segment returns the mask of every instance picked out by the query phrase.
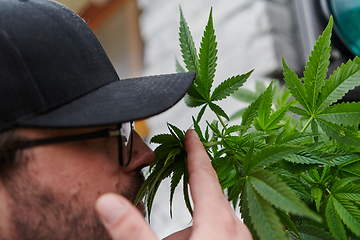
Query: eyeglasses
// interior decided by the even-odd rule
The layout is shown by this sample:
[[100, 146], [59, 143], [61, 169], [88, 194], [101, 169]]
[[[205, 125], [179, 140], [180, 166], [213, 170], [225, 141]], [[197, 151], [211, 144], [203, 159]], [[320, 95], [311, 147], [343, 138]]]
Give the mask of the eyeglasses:
[[25, 141], [21, 141], [17, 142], [17, 146], [16, 149], [23, 149], [41, 145], [60, 143], [92, 139], [114, 137], [118, 137], [118, 153], [119, 163], [123, 168], [129, 165], [131, 159], [131, 155], [133, 142], [133, 122], [127, 122], [125, 123], [117, 124], [116, 130], [105, 129], [95, 132], [82, 134], [52, 138], [45, 139], [41, 139]]

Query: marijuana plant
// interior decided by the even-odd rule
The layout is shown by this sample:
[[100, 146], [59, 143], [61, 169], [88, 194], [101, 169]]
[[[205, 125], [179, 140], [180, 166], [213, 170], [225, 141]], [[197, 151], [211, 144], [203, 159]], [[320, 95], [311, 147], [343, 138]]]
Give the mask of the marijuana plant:
[[[360, 140], [358, 127], [360, 123], [360, 102], [335, 103], [347, 92], [360, 84], [360, 59], [356, 57], [340, 67], [327, 79], [330, 51], [330, 41], [333, 22], [331, 17], [325, 30], [316, 43], [307, 63], [302, 79], [283, 62], [283, 73], [287, 87], [281, 87], [275, 80], [267, 87], [258, 84], [256, 93], [247, 91], [247, 95], [252, 101], [247, 108], [240, 111], [241, 121], [234, 119], [235, 124], [230, 125], [230, 118], [216, 102], [225, 99], [238, 90], [248, 78], [252, 71], [228, 78], [213, 89], [213, 84], [217, 58], [217, 45], [211, 9], [198, 54], [188, 26], [180, 8], [180, 46], [186, 69], [198, 73], [195, 81], [184, 100], [189, 107], [201, 107], [197, 116], [193, 118], [193, 126], [204, 145], [218, 175], [219, 181], [230, 202], [235, 206], [240, 206], [241, 217], [250, 230], [254, 239], [268, 240], [291, 239], [347, 239], [360, 237]], [[172, 205], [173, 194], [181, 179], [183, 180], [183, 190], [185, 202], [188, 209], [192, 213], [188, 190], [188, 174], [186, 166], [186, 155], [183, 144], [185, 132], [168, 123], [170, 134], [161, 134], [153, 137], [151, 141], [160, 144], [155, 151], [157, 158], [149, 176], [140, 190], [137, 201], [145, 192], [148, 211], [150, 215], [155, 194], [162, 180], [171, 177], [170, 196], [170, 205]], [[207, 123], [206, 130], [200, 129], [199, 124], [206, 109], [210, 109], [216, 115], [216, 120]], [[186, 70], [176, 61], [177, 70], [181, 72]]]

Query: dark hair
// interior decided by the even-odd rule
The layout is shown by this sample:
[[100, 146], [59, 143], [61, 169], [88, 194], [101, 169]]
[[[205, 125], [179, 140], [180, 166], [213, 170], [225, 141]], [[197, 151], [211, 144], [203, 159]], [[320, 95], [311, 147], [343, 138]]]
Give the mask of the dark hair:
[[4, 180], [5, 179], [9, 179], [11, 170], [15, 169], [18, 165], [17, 156], [20, 150], [16, 150], [16, 146], [18, 141], [18, 139], [15, 133], [14, 129], [13, 129], [2, 132], [0, 132], [0, 179]]

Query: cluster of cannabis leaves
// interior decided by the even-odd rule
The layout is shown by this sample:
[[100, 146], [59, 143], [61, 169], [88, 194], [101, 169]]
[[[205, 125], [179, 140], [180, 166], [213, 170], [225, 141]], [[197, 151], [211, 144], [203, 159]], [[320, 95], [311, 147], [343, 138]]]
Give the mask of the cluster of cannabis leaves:
[[[193, 119], [193, 126], [204, 145], [215, 169], [224, 192], [234, 207], [240, 206], [241, 217], [250, 230], [254, 239], [270, 240], [293, 239], [358, 239], [360, 235], [360, 143], [358, 127], [360, 123], [360, 102], [337, 103], [345, 94], [360, 83], [360, 59], [356, 57], [340, 67], [326, 80], [331, 49], [330, 43], [333, 21], [331, 17], [327, 27], [316, 43], [307, 63], [302, 79], [283, 62], [283, 74], [287, 87], [281, 87], [277, 81], [273, 81], [267, 88], [258, 83], [256, 92], [243, 91], [239, 95], [240, 88], [253, 71], [228, 78], [212, 90], [217, 58], [217, 46], [211, 11], [202, 39], [199, 56], [198, 55], [188, 26], [180, 8], [180, 46], [186, 70], [198, 73], [194, 83], [184, 100], [189, 107], [201, 107], [198, 116]], [[183, 194], [188, 209], [192, 214], [192, 207], [189, 200], [188, 175], [183, 141], [185, 132], [168, 123], [170, 134], [161, 134], [153, 137], [151, 141], [160, 144], [155, 151], [157, 158], [146, 181], [138, 195], [138, 199], [146, 193], [146, 201], [149, 215], [157, 189], [162, 180], [171, 177], [170, 205], [172, 205], [173, 194], [181, 179], [183, 180]], [[224, 99], [233, 94], [252, 101], [247, 108], [241, 110], [241, 120], [230, 121], [238, 124], [230, 125], [228, 115], [215, 102]], [[198, 125], [206, 108], [214, 112], [217, 119], [208, 123], [204, 133]], [[176, 65], [179, 72], [185, 71], [177, 60]]]

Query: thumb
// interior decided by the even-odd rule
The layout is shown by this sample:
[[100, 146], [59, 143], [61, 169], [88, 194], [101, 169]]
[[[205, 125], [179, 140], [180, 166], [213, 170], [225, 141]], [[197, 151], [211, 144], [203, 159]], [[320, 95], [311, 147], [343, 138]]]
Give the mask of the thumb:
[[148, 225], [144, 218], [138, 210], [134, 207], [132, 203], [125, 198], [119, 195], [112, 193], [108, 193], [99, 197], [95, 204], [95, 209], [98, 214], [100, 219], [109, 233], [113, 240], [120, 240], [124, 239], [129, 240], [157, 240], [157, 238]]

